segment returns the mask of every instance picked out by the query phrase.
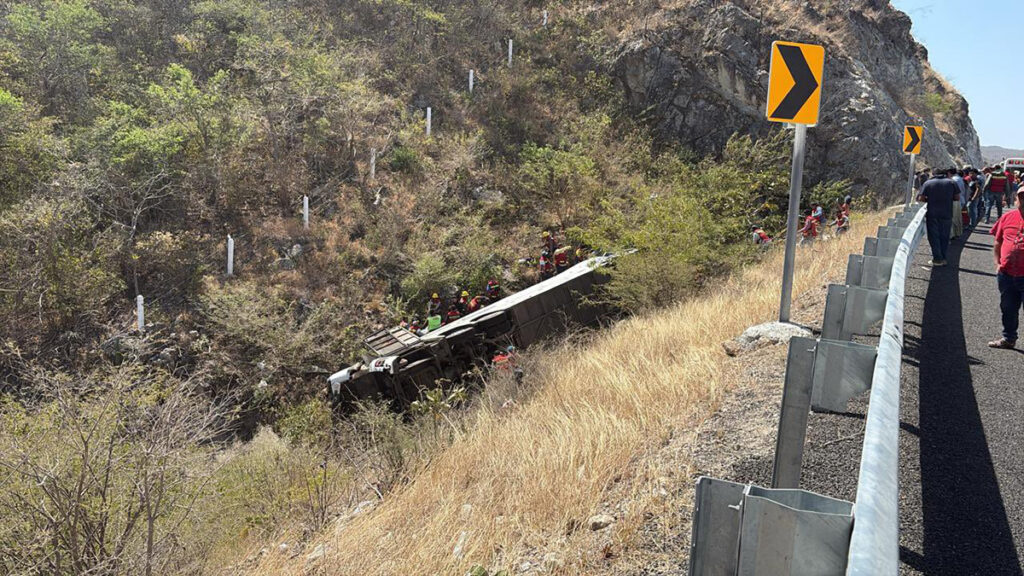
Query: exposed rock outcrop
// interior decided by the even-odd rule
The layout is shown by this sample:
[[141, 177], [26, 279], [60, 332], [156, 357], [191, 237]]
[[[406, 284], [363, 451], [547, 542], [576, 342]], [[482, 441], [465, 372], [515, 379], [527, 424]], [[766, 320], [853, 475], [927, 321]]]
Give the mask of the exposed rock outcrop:
[[892, 7], [887, 0], [690, 0], [645, 17], [645, 27], [635, 26], [623, 33], [615, 72], [630, 105], [645, 114], [662, 132], [701, 152], [720, 150], [732, 133], [749, 133], [759, 137], [776, 128], [764, 119], [771, 42], [779, 39], [825, 45], [827, 53], [820, 124], [810, 131], [807, 164], [807, 184], [826, 178], [848, 177], [861, 190], [870, 190], [885, 198], [900, 197], [905, 191], [907, 160], [900, 148], [905, 124], [921, 124], [927, 127], [920, 166], [943, 166], [982, 163], [980, 147], [964, 98], [928, 66], [926, 50], [911, 37], [909, 17]]

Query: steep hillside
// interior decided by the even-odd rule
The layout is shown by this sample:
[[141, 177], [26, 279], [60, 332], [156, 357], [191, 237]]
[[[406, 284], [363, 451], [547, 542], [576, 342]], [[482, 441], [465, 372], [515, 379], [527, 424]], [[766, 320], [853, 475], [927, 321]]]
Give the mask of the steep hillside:
[[[258, 565], [249, 573], [265, 575], [332, 574], [340, 576], [385, 576], [411, 574], [485, 574], [469, 570], [476, 566], [495, 574], [506, 569], [508, 574], [684, 574], [689, 520], [688, 507], [692, 502], [691, 434], [701, 426], [728, 390], [750, 387], [746, 370], [735, 370], [721, 345], [750, 325], [771, 320], [777, 312], [782, 250], [772, 250], [765, 261], [722, 281], [699, 299], [627, 321], [585, 343], [554, 348], [527, 368], [529, 393], [504, 404], [498, 396], [473, 416], [467, 429], [392, 495], [348, 509], [296, 553], [289, 548], [282, 553], [271, 545], [253, 556]], [[889, 213], [858, 214], [851, 234], [803, 249], [798, 253], [796, 320], [812, 325], [820, 323], [821, 309], [807, 309], [823, 301], [825, 285], [843, 278], [848, 254], [859, 251], [864, 239], [884, 223]], [[280, 534], [280, 541], [295, 545], [298, 533]], [[782, 367], [761, 366], [766, 373]]]
[[[615, 73], [633, 109], [659, 127], [662, 133], [703, 151], [719, 149], [734, 131], [765, 134], [772, 126], [763, 119], [767, 88], [767, 69], [771, 43], [779, 39], [825, 45], [827, 53], [820, 124], [810, 131], [807, 167], [811, 181], [837, 175], [851, 180], [860, 187], [898, 198], [905, 186], [906, 160], [900, 149], [904, 124], [924, 124], [926, 133], [920, 165], [931, 167], [982, 163], [981, 152], [966, 101], [928, 65], [926, 50], [911, 37], [911, 20], [884, 0], [805, 1], [801, 0], [697, 0], [643, 4], [620, 30]], [[615, 10], [615, 3], [601, 5], [605, 11]]]

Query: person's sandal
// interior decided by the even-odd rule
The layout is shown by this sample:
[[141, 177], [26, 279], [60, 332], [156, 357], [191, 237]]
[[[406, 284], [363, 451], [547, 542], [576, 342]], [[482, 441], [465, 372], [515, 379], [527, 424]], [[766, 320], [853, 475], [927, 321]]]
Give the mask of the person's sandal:
[[992, 348], [1003, 349], [1015, 349], [1016, 341], [1010, 341], [1005, 338], [1001, 338], [994, 341], [989, 342], [988, 346]]

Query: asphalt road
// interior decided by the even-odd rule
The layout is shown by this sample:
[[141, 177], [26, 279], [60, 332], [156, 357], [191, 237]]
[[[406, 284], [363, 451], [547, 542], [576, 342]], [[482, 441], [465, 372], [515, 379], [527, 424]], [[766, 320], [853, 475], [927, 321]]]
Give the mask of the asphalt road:
[[[1024, 541], [1024, 352], [989, 349], [985, 343], [1000, 336], [998, 297], [991, 253], [992, 241], [984, 224], [974, 233], [951, 245], [949, 267], [930, 270], [922, 266], [929, 258], [926, 238], [922, 242], [907, 284], [904, 366], [902, 370], [900, 451], [901, 573], [937, 575], [1023, 575]], [[866, 397], [854, 399], [847, 414], [811, 415], [801, 488], [849, 500], [855, 498], [857, 467], [861, 448]]]

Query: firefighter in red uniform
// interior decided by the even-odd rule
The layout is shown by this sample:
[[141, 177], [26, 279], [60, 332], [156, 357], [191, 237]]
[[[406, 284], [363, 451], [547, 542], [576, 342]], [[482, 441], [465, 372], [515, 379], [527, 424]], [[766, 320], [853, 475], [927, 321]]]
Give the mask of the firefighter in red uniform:
[[492, 302], [500, 299], [501, 295], [500, 296], [501, 290], [499, 283], [496, 280], [492, 279], [488, 281], [485, 289], [485, 293], [488, 299]]
[[554, 257], [553, 259], [556, 273], [560, 273], [569, 268], [570, 264], [568, 255], [570, 248], [568, 247], [558, 249], [554, 253]]

